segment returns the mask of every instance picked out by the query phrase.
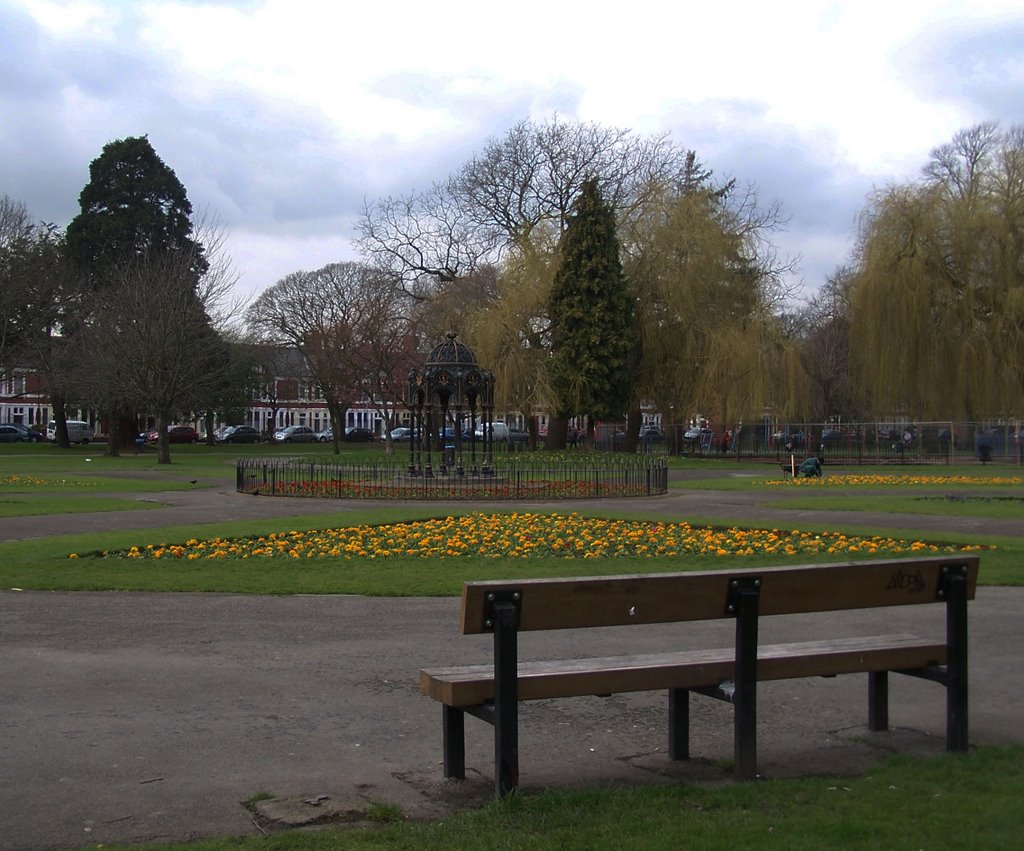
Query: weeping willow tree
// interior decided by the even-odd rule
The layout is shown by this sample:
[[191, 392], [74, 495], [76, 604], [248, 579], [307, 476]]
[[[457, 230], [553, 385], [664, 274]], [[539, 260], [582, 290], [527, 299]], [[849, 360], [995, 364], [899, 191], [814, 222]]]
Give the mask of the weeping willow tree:
[[875, 196], [862, 218], [852, 305], [851, 345], [854, 368], [868, 406], [879, 415], [899, 414], [915, 419], [984, 418], [1021, 413], [1024, 393], [1024, 128], [1002, 132], [993, 124], [983, 124], [956, 134], [952, 142], [934, 150], [919, 182], [889, 188]]
[[785, 294], [781, 281], [785, 266], [778, 262], [765, 236], [777, 224], [778, 208], [760, 209], [751, 193], [732, 200], [733, 186], [713, 187], [708, 172], [682, 192], [667, 189], [636, 224], [625, 241], [629, 252], [626, 268], [637, 300], [641, 349], [637, 396], [653, 403], [668, 424], [681, 423], [700, 411], [728, 423], [768, 408], [786, 414], [799, 411], [805, 381], [797, 349], [783, 338], [773, 311]]
[[443, 338], [444, 329], [457, 331], [460, 337], [474, 352], [481, 367], [491, 370], [494, 376], [495, 410], [520, 413], [528, 423], [535, 441], [537, 436], [532, 413], [546, 407], [550, 394], [547, 378], [547, 366], [549, 341], [547, 307], [553, 271], [553, 252], [557, 242], [557, 233], [542, 225], [534, 230], [530, 240], [510, 251], [501, 267], [486, 265], [470, 274], [438, 286], [432, 299], [418, 304], [411, 314], [411, 321], [419, 339], [430, 344]]
[[498, 410], [518, 411], [526, 418], [533, 441], [537, 438], [532, 412], [547, 408], [552, 393], [548, 379], [550, 336], [547, 309], [555, 266], [553, 256], [555, 232], [546, 240], [539, 231], [533, 234], [534, 245], [511, 253], [496, 283], [496, 299], [484, 308], [469, 312], [465, 318], [467, 339], [471, 340], [480, 364], [492, 370], [495, 378], [495, 405]]

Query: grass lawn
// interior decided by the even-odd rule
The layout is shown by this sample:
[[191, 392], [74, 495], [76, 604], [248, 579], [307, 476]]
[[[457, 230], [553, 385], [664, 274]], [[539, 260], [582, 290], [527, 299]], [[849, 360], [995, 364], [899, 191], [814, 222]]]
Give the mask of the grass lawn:
[[[367, 814], [373, 826], [206, 841], [166, 847], [200, 851], [286, 849], [313, 851], [332, 848], [597, 849], [696, 847], [713, 849], [924, 848], [999, 848], [1017, 845], [1024, 804], [1019, 790], [1024, 778], [1024, 747], [1006, 747], [924, 759], [893, 757], [864, 777], [785, 780], [707, 787], [680, 784], [632, 789], [597, 789], [522, 795], [478, 810], [427, 824], [411, 823], [385, 802]], [[335, 593], [432, 596], [457, 594], [466, 579], [607, 574], [860, 558], [866, 553], [806, 556], [776, 555], [585, 559], [489, 557], [226, 558], [217, 560], [96, 558], [91, 553], [199, 540], [241, 538], [360, 525], [375, 526], [472, 512], [474, 505], [454, 512], [427, 504], [400, 507], [371, 502], [353, 512], [331, 511], [329, 501], [309, 500], [309, 513], [298, 517], [68, 535], [0, 542], [0, 589], [216, 591], [262, 594]], [[108, 494], [151, 493], [156, 501], [163, 490], [226, 485], [232, 478], [237, 455], [323, 455], [324, 447], [174, 447], [172, 465], [157, 465], [152, 451], [107, 459], [90, 446], [61, 451], [51, 446], [0, 447], [0, 518], [14, 516], [19, 504], [36, 513], [63, 514], [110, 499], [110, 506], [126, 508], [131, 501]], [[764, 466], [672, 461], [672, 467], [688, 477], [672, 486], [712, 490], [755, 490], [778, 505], [908, 513], [910, 503], [942, 514], [1017, 518], [1020, 508], [995, 497], [1021, 493], [1021, 486], [978, 482], [938, 486], [904, 481], [830, 487], [779, 486]], [[1024, 524], [1021, 537], [922, 532], [911, 525], [901, 531], [844, 524], [844, 535], [874, 535], [987, 547], [981, 554], [981, 583], [993, 585], [1024, 585]], [[679, 521], [679, 516], [653, 516], [639, 499], [630, 511], [615, 513], [621, 519]], [[973, 478], [1022, 475], [1020, 468], [988, 468], [969, 467], [958, 473]], [[561, 510], [585, 517], [608, 517], [599, 502], [568, 504]], [[949, 489], [978, 498], [962, 502], [923, 499]], [[835, 530], [800, 519], [800, 531], [818, 535]], [[721, 517], [684, 518], [694, 525], [723, 526]], [[384, 457], [380, 447], [354, 449], [351, 456]], [[511, 513], [517, 506], [487, 504], [482, 510]], [[759, 528], [761, 524], [732, 519], [727, 526]], [[914, 473], [951, 475], [947, 468]]]
[[[94, 558], [91, 554], [187, 542], [191, 539], [246, 538], [295, 531], [393, 523], [482, 510], [490, 512], [515, 511], [509, 504], [467, 505], [454, 511], [429, 504], [391, 508], [385, 503], [367, 502], [364, 509], [340, 515], [329, 511], [330, 501], [309, 500], [310, 514], [299, 517], [35, 538], [0, 543], [0, 587], [48, 590], [206, 591], [279, 594], [300, 593], [342, 593], [399, 596], [458, 595], [464, 580], [667, 571], [862, 558], [869, 554], [629, 558], [586, 559], [481, 557], [435, 558], [304, 558], [299, 561], [256, 559], [134, 561]], [[313, 457], [324, 456], [325, 448], [319, 444], [297, 447], [208, 447], [204, 445], [175, 447], [172, 465], [158, 465], [152, 451], [111, 458], [94, 452], [99, 447], [75, 447], [63, 451], [51, 446], [19, 445], [0, 447], [0, 517], [21, 514], [57, 514], [103, 508], [155, 507], [160, 491], [224, 485], [232, 480], [235, 458], [242, 454], [291, 455], [301, 449]], [[841, 506], [846, 502], [892, 512], [929, 494], [926, 484], [871, 484], [869, 496], [860, 485], [833, 487], [768, 484], [775, 478], [761, 465], [737, 465], [733, 462], [711, 462], [720, 477], [682, 481], [685, 487], [748, 489], [794, 502], [795, 508]], [[892, 530], [850, 525], [841, 530], [847, 534], [884, 535], [962, 545], [983, 545], [981, 581], [987, 584], [1024, 585], [1024, 538], [925, 533], [911, 528]], [[972, 516], [1015, 517], [1020, 507], [993, 500], [960, 504], [947, 501], [921, 501], [933, 511], [958, 515], [966, 504]], [[623, 519], [675, 521], [686, 519], [695, 525], [722, 526], [719, 517], [652, 516], [638, 499], [635, 510], [617, 515]], [[989, 467], [941, 468], [941, 475], [1004, 478], [1017, 474], [1018, 469]], [[92, 494], [153, 492], [154, 503], [98, 499]], [[599, 502], [589, 502], [584, 509], [568, 501], [562, 511], [597, 517], [609, 516]], [[1004, 485], [969, 484], [970, 494], [983, 498], [1006, 493]], [[824, 533], [836, 530], [802, 519], [799, 527], [802, 532]], [[381, 447], [350, 449], [350, 456], [384, 457]], [[765, 524], [731, 519], [730, 526], [759, 529]], [[689, 459], [678, 462], [686, 471], [710, 469]], [[850, 473], [876, 476], [878, 471], [860, 469]]]
[[706, 787], [684, 784], [618, 790], [554, 791], [513, 797], [477, 810], [427, 824], [406, 822], [396, 810], [381, 804], [368, 814], [382, 823], [377, 827], [272, 834], [266, 837], [202, 841], [162, 847], [184, 851], [326, 851], [330, 849], [503, 849], [617, 851], [624, 849], [815, 849], [985, 849], [1018, 847], [1024, 801], [1019, 792], [1024, 776], [1024, 748], [982, 748], [973, 753], [921, 759], [893, 756], [866, 776], [855, 778], [820, 777]]
[[[695, 466], [691, 463], [671, 466], [686, 473], [685, 478], [676, 478], [669, 487], [686, 489], [773, 492], [785, 493], [807, 491], [815, 492], [880, 491], [896, 488], [901, 492], [919, 491], [962, 492], [970, 493], [995, 487], [1019, 493], [1024, 492], [1024, 467], [1012, 465], [928, 465], [824, 467], [824, 476], [819, 480], [784, 478], [777, 466], [751, 463], [721, 462]], [[705, 477], [699, 475], [702, 471], [710, 474]]]
[[0, 488], [0, 518], [59, 514], [63, 515], [84, 512], [134, 510], [157, 508], [161, 505], [154, 501], [146, 501], [100, 496], [68, 495], [61, 494], [46, 496], [38, 494], [11, 493]]
[[833, 510], [917, 514], [939, 516], [963, 516], [1024, 521], [1024, 489], [1017, 495], [980, 491], [969, 494], [964, 489], [954, 494], [910, 494], [899, 496], [888, 494], [869, 496], [846, 494], [808, 494], [770, 500], [770, 507], [805, 510]]
[[[319, 514], [300, 517], [36, 538], [0, 543], [0, 587], [47, 590], [102, 590], [203, 591], [278, 594], [305, 593], [338, 593], [395, 596], [440, 596], [460, 594], [463, 581], [499, 578], [619, 574], [826, 561], [845, 561], [886, 555], [867, 551], [796, 556], [785, 553], [711, 557], [688, 556], [575, 558], [486, 556], [422, 557], [395, 554], [385, 558], [336, 557], [195, 559], [165, 557], [158, 559], [98, 558], [98, 553], [186, 544], [189, 540], [210, 541], [266, 537], [275, 534], [357, 527], [374, 527], [454, 514], [429, 505], [387, 508], [370, 503], [365, 510], [343, 514]], [[979, 537], [962, 534], [922, 535], [912, 530], [881, 530], [868, 527], [843, 527], [846, 536], [882, 534], [886, 539], [925, 540], [940, 538], [945, 543], [957, 545], [983, 545], [981, 580], [984, 584], [1024, 585], [1024, 540], [1008, 537]], [[801, 524], [800, 531], [810, 534], [835, 532], [820, 524]], [[607, 517], [599, 506], [577, 511], [579, 517]], [[636, 513], [643, 521], [680, 519], [669, 517], [657, 518]], [[324, 507], [320, 500], [311, 500], [311, 509]], [[735, 523], [741, 529], [757, 524]], [[472, 512], [468, 506], [455, 514]]]

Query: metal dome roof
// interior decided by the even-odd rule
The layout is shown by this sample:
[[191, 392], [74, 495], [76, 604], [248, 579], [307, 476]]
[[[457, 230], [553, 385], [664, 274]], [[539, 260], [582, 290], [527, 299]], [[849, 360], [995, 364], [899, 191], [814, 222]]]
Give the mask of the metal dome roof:
[[468, 346], [456, 340], [457, 332], [448, 332], [446, 341], [435, 347], [428, 356], [425, 365], [427, 367], [437, 367], [442, 366], [479, 367], [474, 352]]

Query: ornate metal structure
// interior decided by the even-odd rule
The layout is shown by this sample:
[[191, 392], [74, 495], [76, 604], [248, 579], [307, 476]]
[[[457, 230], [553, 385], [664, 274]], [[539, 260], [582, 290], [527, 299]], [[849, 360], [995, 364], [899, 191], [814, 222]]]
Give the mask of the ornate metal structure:
[[[423, 368], [411, 370], [405, 401], [412, 415], [412, 430], [408, 470], [410, 476], [434, 477], [434, 452], [439, 452], [441, 475], [465, 476], [468, 470], [463, 457], [463, 432], [468, 433], [470, 448], [468, 475], [493, 475], [493, 441], [492, 426], [494, 395], [494, 381], [492, 372], [480, 368], [472, 350], [456, 339], [457, 333], [446, 334], [446, 340], [431, 351]], [[481, 464], [477, 466], [477, 443], [476, 434], [478, 423], [482, 427]]]

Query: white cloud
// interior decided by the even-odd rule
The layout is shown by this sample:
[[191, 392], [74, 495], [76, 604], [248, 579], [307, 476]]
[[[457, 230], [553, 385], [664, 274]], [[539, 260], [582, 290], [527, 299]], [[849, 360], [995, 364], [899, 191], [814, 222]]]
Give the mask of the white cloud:
[[120, 18], [119, 4], [73, 0], [69, 2], [59, 2], [55, 0], [32, 0], [21, 4], [27, 8], [39, 23], [54, 35], [80, 35], [85, 34], [97, 38], [112, 38], [114, 30], [113, 24]]
[[310, 271], [331, 263], [357, 259], [351, 247], [350, 235], [340, 223], [335, 233], [312, 234], [292, 233], [287, 230], [260, 231], [243, 228], [234, 229], [228, 232], [224, 248], [227, 255], [231, 257], [233, 269], [239, 276], [237, 291], [246, 298], [252, 298], [265, 288], [291, 273], [302, 270]]
[[145, 133], [186, 185], [195, 206], [215, 209], [231, 232], [237, 265], [249, 287], [264, 286], [295, 268], [312, 268], [351, 254], [347, 236], [365, 198], [426, 187], [520, 119], [560, 116], [654, 133], [669, 132], [717, 172], [758, 183], [766, 200], [781, 200], [792, 221], [780, 244], [804, 258], [804, 278], [814, 286], [847, 256], [825, 256], [850, 246], [856, 213], [873, 185], [915, 177], [931, 149], [978, 120], [1024, 123], [1024, 11], [1015, 0], [931, 0], [697, 4], [640, 0], [608, 11], [591, 3], [522, 1], [512, 6], [485, 6], [477, 2], [344, 4], [324, 0], [93, 2], [46, 0], [9, 0], [0, 7], [0, 107], [9, 118], [0, 130], [0, 191], [22, 198], [36, 214], [61, 222], [71, 218], [90, 161], [110, 139]]

